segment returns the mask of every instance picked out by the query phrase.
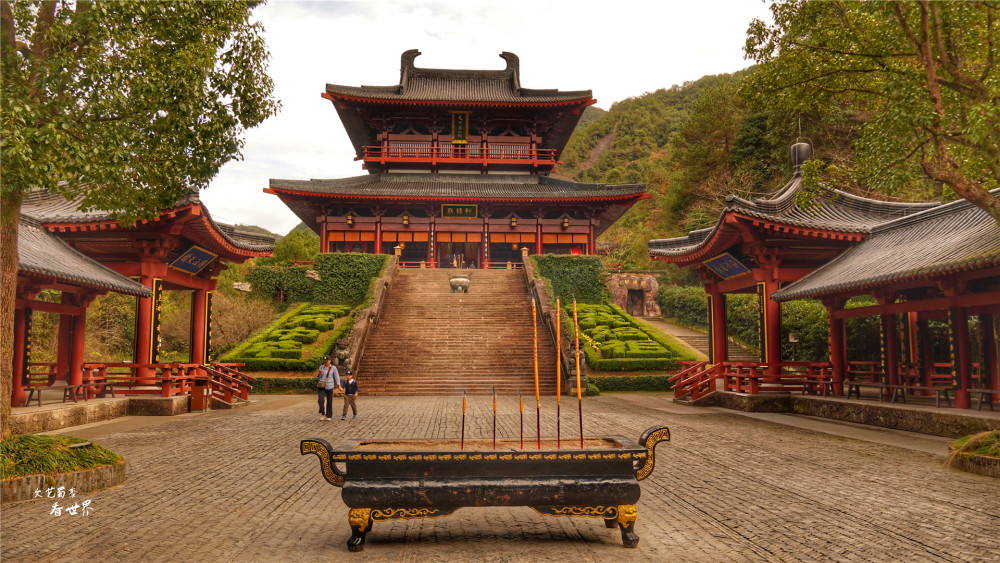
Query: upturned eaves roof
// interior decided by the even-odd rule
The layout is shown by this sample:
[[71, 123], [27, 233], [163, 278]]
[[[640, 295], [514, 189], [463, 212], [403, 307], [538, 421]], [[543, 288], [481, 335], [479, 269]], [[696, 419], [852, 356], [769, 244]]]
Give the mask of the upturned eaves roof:
[[34, 220], [22, 214], [18, 227], [18, 268], [20, 272], [50, 278], [74, 285], [81, 285], [131, 295], [148, 297], [152, 294], [147, 288], [132, 280], [115, 272], [74, 249], [56, 236], [49, 233]]
[[726, 196], [726, 204], [715, 227], [693, 231], [683, 237], [651, 240], [648, 244], [649, 253], [654, 256], [680, 256], [697, 250], [707, 243], [722, 226], [727, 215], [737, 214], [767, 221], [774, 224], [807, 229], [867, 234], [874, 228], [890, 221], [939, 206], [939, 202], [923, 203], [904, 203], [880, 201], [853, 195], [842, 191], [822, 188], [814, 192], [807, 192], [801, 182], [801, 177], [797, 175], [772, 197], [749, 200], [733, 195]]
[[965, 200], [960, 200], [874, 227], [864, 241], [792, 284], [774, 293], [773, 298], [778, 301], [820, 297], [840, 293], [860, 293], [872, 288], [906, 280], [935, 277], [960, 272], [1000, 266], [1000, 224], [982, 209]]

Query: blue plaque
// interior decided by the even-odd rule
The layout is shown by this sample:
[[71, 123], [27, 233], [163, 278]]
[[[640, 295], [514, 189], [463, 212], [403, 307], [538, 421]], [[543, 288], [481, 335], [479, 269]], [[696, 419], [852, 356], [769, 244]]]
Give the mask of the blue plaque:
[[737, 259], [728, 253], [724, 253], [703, 262], [703, 264], [724, 279], [728, 279], [742, 275], [752, 271]]
[[197, 246], [192, 246], [175, 259], [169, 266], [189, 274], [193, 275], [197, 274], [215, 259], [217, 255]]

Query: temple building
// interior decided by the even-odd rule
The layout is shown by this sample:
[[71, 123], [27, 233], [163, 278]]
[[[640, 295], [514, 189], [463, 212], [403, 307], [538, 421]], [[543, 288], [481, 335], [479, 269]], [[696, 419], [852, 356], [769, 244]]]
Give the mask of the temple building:
[[[986, 212], [964, 200], [948, 203], [900, 203], [874, 200], [826, 188], [807, 191], [802, 183], [801, 164], [811, 156], [811, 147], [801, 143], [791, 147], [796, 170], [792, 180], [770, 197], [748, 200], [730, 194], [716, 225], [681, 237], [648, 241], [650, 258], [692, 268], [703, 282], [708, 301], [710, 361], [690, 373], [694, 398], [721, 380], [727, 390], [792, 390], [810, 376], [839, 396], [851, 388], [874, 387], [883, 400], [906, 400], [906, 393], [937, 394], [939, 400], [953, 393], [956, 407], [969, 408], [973, 395], [992, 406], [1000, 381], [997, 353], [997, 326], [1000, 313], [1000, 226]], [[829, 316], [829, 362], [795, 362], [781, 355], [781, 302], [805, 298], [821, 300]], [[758, 300], [758, 336], [760, 357], [757, 363], [733, 362], [727, 357], [726, 294], [756, 293]], [[866, 363], [849, 357], [844, 320], [867, 316], [880, 318], [880, 360]], [[947, 342], [935, 344], [929, 321], [947, 323]], [[875, 305], [854, 307], [847, 300], [861, 296], [874, 298]], [[934, 361], [934, 346], [948, 351], [947, 363]], [[978, 360], [971, 359], [971, 349], [977, 349]]]
[[[84, 348], [87, 308], [96, 297], [112, 291], [137, 297], [134, 355], [129, 363], [141, 377], [163, 368], [160, 356], [160, 301], [164, 291], [192, 291], [189, 364], [200, 366], [211, 361], [211, 301], [219, 273], [230, 264], [273, 254], [274, 237], [247, 232], [214, 221], [194, 191], [168, 208], [159, 211], [154, 218], [123, 226], [110, 212], [98, 209], [83, 210], [82, 198], [70, 199], [36, 188], [25, 195], [18, 226], [18, 271], [15, 308], [13, 406], [24, 406], [31, 375], [47, 372], [50, 386], [56, 380], [79, 386], [84, 380]], [[50, 366], [31, 361], [32, 315], [36, 312], [59, 314], [57, 361]], [[41, 298], [43, 290], [60, 291], [58, 304]]]
[[322, 96], [332, 102], [368, 175], [341, 179], [286, 180], [272, 179], [266, 192], [276, 195], [321, 237], [322, 252], [390, 253], [400, 246], [402, 265], [433, 267], [501, 267], [509, 261], [519, 261], [524, 247], [531, 253], [595, 254], [596, 238], [640, 199], [647, 197], [644, 185], [585, 184], [549, 177], [585, 108], [596, 102], [589, 91], [523, 89], [520, 83], [518, 56], [505, 52], [500, 55], [506, 62], [505, 70], [462, 70], [417, 68], [413, 60], [421, 53], [412, 49], [403, 53], [399, 84], [390, 86], [345, 86], [328, 84]]

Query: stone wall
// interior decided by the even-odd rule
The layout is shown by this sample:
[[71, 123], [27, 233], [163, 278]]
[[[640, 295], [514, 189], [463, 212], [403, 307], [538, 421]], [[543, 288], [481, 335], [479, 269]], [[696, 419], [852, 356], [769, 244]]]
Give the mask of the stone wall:
[[128, 405], [128, 415], [133, 416], [170, 416], [184, 414], [190, 412], [190, 395], [181, 395], [172, 397], [130, 397]]
[[132, 414], [129, 408], [130, 398], [122, 398], [94, 403], [82, 403], [62, 408], [50, 410], [44, 410], [18, 414], [12, 413], [11, 420], [11, 429], [14, 434], [31, 434], [55, 430], [63, 428], [107, 420]]
[[2, 496], [0, 500], [3, 504], [31, 500], [51, 500], [44, 496], [40, 498], [34, 498], [34, 491], [39, 490], [44, 491], [50, 487], [64, 487], [68, 491], [71, 487], [81, 493], [100, 490], [123, 483], [126, 478], [126, 462], [122, 461], [117, 464], [98, 467], [90, 469], [50, 476], [44, 475], [34, 475], [2, 481]]
[[611, 294], [612, 303], [631, 313], [628, 309], [628, 294], [629, 290], [643, 291], [643, 301], [644, 311], [636, 311], [634, 316], [659, 316], [661, 312], [656, 300], [658, 293], [658, 283], [655, 276], [634, 274], [614, 274], [608, 277], [607, 286]]
[[831, 400], [795, 395], [750, 395], [726, 392], [716, 392], [694, 403], [700, 406], [715, 406], [749, 412], [795, 413], [861, 424], [955, 438], [984, 431], [1000, 429], [1000, 420], [965, 415], [961, 409], [916, 410], [898, 407], [873, 401], [869, 404], [865, 403]]

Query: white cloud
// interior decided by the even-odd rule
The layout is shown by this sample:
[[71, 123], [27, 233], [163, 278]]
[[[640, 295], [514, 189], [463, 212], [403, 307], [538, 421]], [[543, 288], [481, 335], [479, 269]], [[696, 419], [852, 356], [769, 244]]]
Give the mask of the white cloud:
[[331, 103], [320, 97], [327, 82], [348, 85], [390, 85], [398, 83], [400, 53], [415, 47], [423, 53], [415, 62], [419, 67], [444, 68], [502, 69], [501, 51], [515, 52], [521, 59], [521, 85], [530, 88], [557, 88], [563, 90], [592, 90], [600, 108], [609, 108], [613, 102], [713, 74], [732, 72], [750, 65], [742, 56], [746, 29], [752, 17], [769, 18], [766, 4], [752, 0], [681, 0], [601, 2], [555, 1], [328, 2], [290, 2], [273, 0], [254, 13], [264, 25], [271, 56], [269, 71], [283, 107], [280, 113], [247, 134], [243, 161], [227, 163], [201, 197], [215, 217], [220, 221], [259, 225], [284, 235], [299, 221], [276, 197], [262, 192], [270, 179], [338, 178], [365, 174]]

